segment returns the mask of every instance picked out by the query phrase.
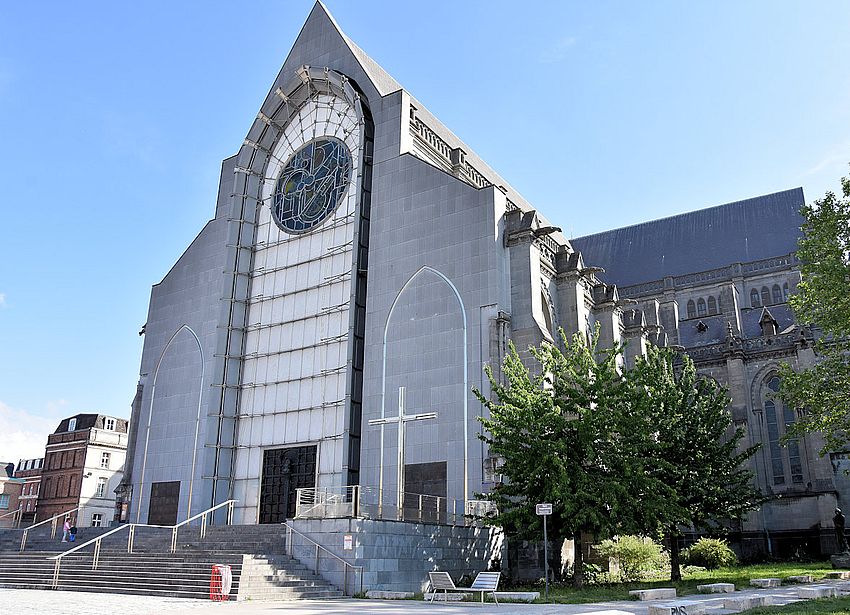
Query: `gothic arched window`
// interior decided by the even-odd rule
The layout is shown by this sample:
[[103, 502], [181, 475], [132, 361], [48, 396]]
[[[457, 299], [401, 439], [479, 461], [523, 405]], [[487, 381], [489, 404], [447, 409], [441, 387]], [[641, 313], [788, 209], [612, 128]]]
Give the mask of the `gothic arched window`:
[[759, 294], [758, 290], [752, 289], [750, 294], [751, 302], [751, 307], [755, 308], [761, 306]]
[[776, 304], [783, 302], [782, 293], [781, 289], [778, 284], [774, 284], [772, 288], [772, 295], [773, 303]]
[[783, 284], [783, 299], [784, 301], [788, 301], [789, 293], [789, 286], [787, 282]]
[[699, 298], [697, 302], [697, 312], [700, 317], [705, 316], [707, 312], [706, 311], [706, 303], [703, 298]]
[[708, 300], [708, 311], [709, 315], [713, 315], [718, 313], [718, 308], [716, 299], [711, 295]]
[[780, 388], [780, 379], [776, 376], [772, 376], [767, 380], [764, 392], [764, 408], [773, 480], [774, 485], [786, 485], [786, 477], [790, 473], [792, 483], [798, 484], [803, 483], [803, 470], [798, 439], [792, 439], [788, 441], [784, 450], [780, 443], [780, 439], [796, 420], [795, 410], [785, 405], [777, 395]]
[[764, 306], [770, 305], [770, 301], [771, 299], [769, 290], [767, 286], [763, 286], [761, 290], [761, 301]]
[[688, 318], [692, 318], [696, 317], [696, 309], [695, 304], [693, 300], [689, 300], [687, 304], [687, 316]]

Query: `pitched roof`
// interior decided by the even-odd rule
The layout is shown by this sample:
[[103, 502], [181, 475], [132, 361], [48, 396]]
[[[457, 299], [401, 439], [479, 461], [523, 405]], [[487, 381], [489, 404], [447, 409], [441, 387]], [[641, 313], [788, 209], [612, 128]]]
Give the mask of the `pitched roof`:
[[789, 254], [796, 251], [803, 221], [799, 211], [804, 202], [802, 187], [788, 190], [573, 239], [571, 245], [582, 252], [588, 266], [602, 266], [606, 272], [599, 276], [607, 282], [627, 286], [684, 274], [719, 268], [737, 262], [748, 262]]

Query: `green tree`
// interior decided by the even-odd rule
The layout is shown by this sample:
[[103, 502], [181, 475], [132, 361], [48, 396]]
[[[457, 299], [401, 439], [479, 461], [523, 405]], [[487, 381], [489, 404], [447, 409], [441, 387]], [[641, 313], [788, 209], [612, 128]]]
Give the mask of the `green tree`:
[[494, 399], [488, 399], [474, 391], [490, 415], [481, 419], [485, 431], [480, 437], [489, 445], [491, 453], [504, 459], [501, 471], [507, 480], [485, 496], [497, 505], [498, 515], [489, 522], [504, 526], [508, 532], [527, 537], [539, 537], [541, 521], [535, 514], [535, 503], [553, 502], [553, 513], [547, 522], [555, 546], [553, 571], [560, 571], [560, 545], [566, 537], [575, 539], [574, 581], [577, 586], [584, 585], [582, 535], [590, 534], [602, 539], [620, 533], [639, 533], [665, 515], [671, 490], [658, 478], [648, 473], [645, 461], [650, 439], [647, 420], [635, 413], [629, 387], [618, 368], [621, 348], [597, 350], [598, 334], [589, 341], [580, 333], [569, 339], [560, 331], [564, 352], [550, 344], [529, 348], [537, 368], [532, 373], [523, 363], [512, 344], [502, 366], [507, 385], [501, 386], [487, 368]]
[[726, 391], [716, 381], [699, 376], [693, 362], [687, 355], [680, 355], [671, 349], [650, 346], [646, 355], [637, 359], [633, 370], [626, 374], [632, 386], [634, 402], [654, 428], [656, 445], [652, 450], [657, 475], [672, 491], [668, 517], [660, 520], [670, 545], [672, 582], [681, 580], [679, 541], [682, 526], [709, 529], [719, 526], [721, 519], [737, 518], [758, 506], [764, 499], [753, 483], [753, 474], [747, 467], [747, 460], [758, 450], [758, 446], [741, 448], [744, 429], [734, 427], [728, 408], [729, 398]]
[[821, 355], [816, 366], [796, 373], [789, 364], [783, 365], [781, 372], [782, 382], [780, 394], [787, 403], [807, 410], [788, 432], [787, 437], [796, 437], [808, 432], [821, 432], [826, 442], [821, 454], [850, 442], [850, 301], [850, 192], [850, 177], [841, 178], [843, 198], [830, 191], [821, 199], [801, 209], [805, 221], [797, 255], [801, 262], [802, 281], [789, 301], [798, 322], [814, 325], [824, 334], [817, 341], [816, 350]]

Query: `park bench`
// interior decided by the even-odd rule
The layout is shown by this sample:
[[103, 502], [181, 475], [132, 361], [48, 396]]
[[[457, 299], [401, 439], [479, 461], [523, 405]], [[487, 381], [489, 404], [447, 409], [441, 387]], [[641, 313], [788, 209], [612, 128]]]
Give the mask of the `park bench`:
[[490, 593], [493, 597], [494, 601], [498, 606], [498, 601], [495, 594], [497, 588], [501, 573], [497, 572], [482, 572], [478, 574], [470, 587], [456, 587], [450, 575], [446, 572], [429, 572], [429, 578], [432, 590], [431, 601], [433, 603], [438, 591], [442, 590], [446, 594], [450, 591], [467, 593], [480, 592], [481, 596], [481, 602], [484, 602], [484, 593]]

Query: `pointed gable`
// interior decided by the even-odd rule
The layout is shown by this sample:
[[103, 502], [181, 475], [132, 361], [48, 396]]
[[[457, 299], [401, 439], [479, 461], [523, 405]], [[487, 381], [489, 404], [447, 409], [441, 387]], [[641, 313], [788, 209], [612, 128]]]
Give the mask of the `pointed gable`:
[[355, 81], [367, 98], [375, 102], [380, 98], [402, 88], [398, 83], [344, 34], [321, 2], [316, 2], [294, 43], [267, 97], [267, 101], [273, 96], [276, 88], [283, 87], [291, 81], [300, 67], [305, 65], [320, 68], [326, 67], [338, 71]]

